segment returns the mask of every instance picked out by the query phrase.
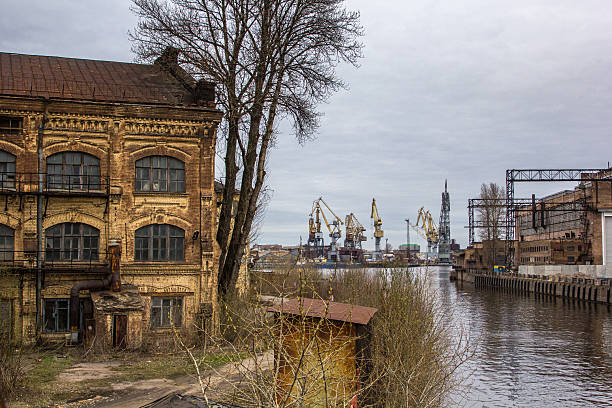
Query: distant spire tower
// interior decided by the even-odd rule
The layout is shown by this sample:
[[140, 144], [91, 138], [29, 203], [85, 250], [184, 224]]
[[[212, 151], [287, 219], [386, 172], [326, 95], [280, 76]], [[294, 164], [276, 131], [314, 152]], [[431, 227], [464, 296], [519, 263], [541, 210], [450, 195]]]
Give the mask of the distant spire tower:
[[450, 252], [450, 244], [451, 240], [450, 233], [450, 197], [447, 188], [447, 180], [445, 180], [445, 189], [442, 195], [441, 209], [439, 225], [439, 237], [438, 258], [438, 262], [449, 264], [451, 263]]

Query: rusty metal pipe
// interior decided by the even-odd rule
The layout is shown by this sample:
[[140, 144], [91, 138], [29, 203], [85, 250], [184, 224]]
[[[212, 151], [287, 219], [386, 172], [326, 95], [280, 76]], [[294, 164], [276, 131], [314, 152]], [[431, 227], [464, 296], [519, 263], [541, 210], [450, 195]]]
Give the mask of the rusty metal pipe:
[[121, 244], [116, 240], [112, 240], [109, 245], [110, 265], [109, 273], [104, 279], [100, 280], [81, 281], [74, 284], [70, 293], [70, 314], [71, 336], [71, 341], [75, 344], [78, 340], [78, 334], [80, 323], [80, 308], [79, 295], [81, 290], [99, 290], [110, 289], [116, 292], [121, 291], [120, 272]]

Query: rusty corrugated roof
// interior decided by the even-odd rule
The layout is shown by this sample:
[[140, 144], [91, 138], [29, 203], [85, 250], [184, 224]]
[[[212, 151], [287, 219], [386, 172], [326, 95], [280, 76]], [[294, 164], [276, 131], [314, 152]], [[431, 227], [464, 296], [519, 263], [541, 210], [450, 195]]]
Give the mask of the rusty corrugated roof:
[[331, 320], [347, 322], [364, 325], [367, 325], [378, 309], [375, 308], [336, 302], [326, 301], [318, 299], [304, 298], [296, 299], [283, 300], [282, 302], [269, 307], [268, 311], [272, 312], [322, 318], [326, 318]]
[[29, 55], [0, 52], [0, 95], [42, 97], [111, 102], [121, 102], [167, 104], [191, 104], [193, 99], [191, 91], [184, 85], [186, 78], [190, 80], [192, 86], [196, 82], [182, 70], [182, 79], [172, 75], [159, 64], [152, 65], [46, 56]]

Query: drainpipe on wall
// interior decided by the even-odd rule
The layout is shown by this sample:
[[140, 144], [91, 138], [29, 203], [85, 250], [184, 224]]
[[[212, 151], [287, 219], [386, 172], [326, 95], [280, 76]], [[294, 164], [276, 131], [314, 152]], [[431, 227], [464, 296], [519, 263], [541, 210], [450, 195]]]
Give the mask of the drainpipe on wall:
[[110, 240], [108, 251], [110, 259], [110, 266], [108, 275], [103, 280], [94, 280], [77, 282], [71, 289], [70, 296], [70, 317], [71, 331], [70, 340], [73, 344], [78, 343], [78, 338], [80, 318], [80, 301], [79, 294], [81, 290], [91, 290], [89, 291], [109, 289], [118, 293], [121, 289], [120, 274], [121, 242], [118, 240]]
[[43, 227], [42, 212], [44, 183], [43, 174], [43, 166], [44, 162], [43, 157], [43, 134], [48, 115], [48, 101], [44, 100], [44, 110], [42, 119], [38, 129], [37, 140], [38, 166], [37, 165], [38, 175], [37, 215], [37, 222], [36, 226], [37, 240], [36, 275], [36, 292], [35, 296], [36, 302], [36, 338], [39, 339], [42, 329], [41, 297], [42, 283], [42, 262], [43, 240]]

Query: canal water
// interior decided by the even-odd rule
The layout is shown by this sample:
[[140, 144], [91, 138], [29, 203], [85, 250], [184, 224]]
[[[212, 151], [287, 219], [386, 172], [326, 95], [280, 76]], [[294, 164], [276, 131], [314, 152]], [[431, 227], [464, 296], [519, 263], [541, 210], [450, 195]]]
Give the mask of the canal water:
[[449, 282], [450, 267], [435, 267], [428, 271], [442, 303], [454, 310], [452, 317], [457, 325], [466, 329], [475, 344], [475, 355], [461, 368], [462, 374], [471, 374], [465, 385], [461, 406], [472, 407], [612, 407], [612, 310], [608, 306], [535, 295], [519, 294], [496, 289], [474, 288], [472, 284]]

